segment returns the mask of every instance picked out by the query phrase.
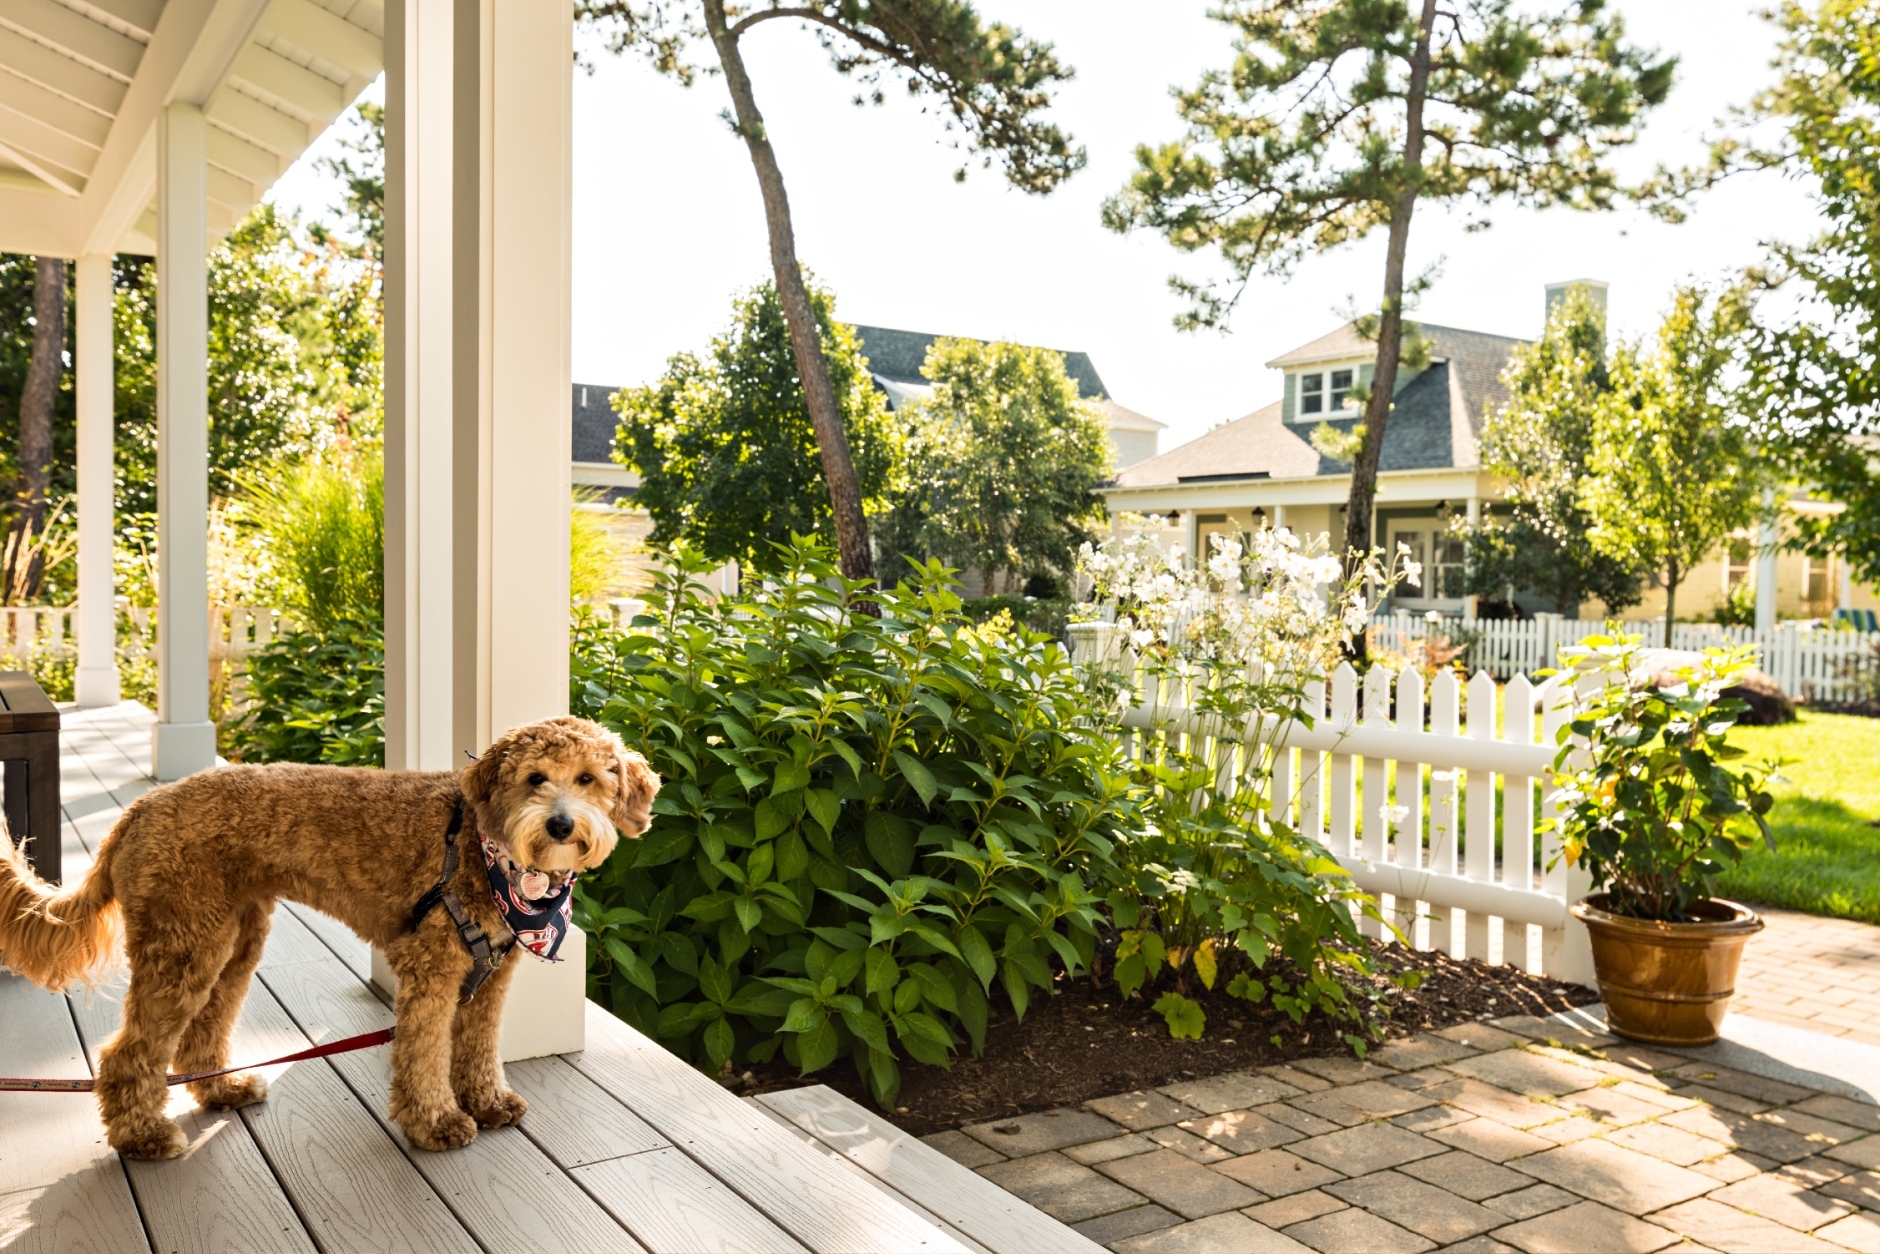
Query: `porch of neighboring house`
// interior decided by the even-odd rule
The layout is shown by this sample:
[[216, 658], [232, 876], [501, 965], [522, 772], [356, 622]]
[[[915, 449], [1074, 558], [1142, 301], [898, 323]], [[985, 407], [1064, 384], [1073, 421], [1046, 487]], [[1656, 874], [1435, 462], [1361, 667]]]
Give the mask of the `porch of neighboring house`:
[[[269, 1099], [236, 1112], [203, 1112], [177, 1087], [168, 1111], [190, 1135], [191, 1150], [174, 1162], [124, 1162], [108, 1147], [90, 1094], [0, 1092], [0, 1247], [14, 1254], [36, 1251], [620, 1251], [1092, 1250], [1096, 1247], [1047, 1216], [820, 1086], [742, 1100], [592, 1004], [586, 1005], [586, 1048], [508, 1064], [509, 1081], [532, 1105], [520, 1126], [484, 1132], [466, 1149], [436, 1154], [412, 1149], [386, 1117], [389, 1049], [380, 1048], [268, 1069]], [[262, 1060], [392, 1024], [392, 1012], [372, 982], [369, 948], [332, 919], [302, 907], [281, 905], [232, 1043], [235, 1060]], [[61, 744], [64, 859], [68, 875], [80, 875], [125, 806], [154, 784], [145, 772], [155, 717], [140, 705], [125, 703], [93, 709], [65, 708]], [[116, 1023], [122, 976], [91, 993], [46, 994], [12, 975], [0, 975], [0, 1075], [85, 1079]]]

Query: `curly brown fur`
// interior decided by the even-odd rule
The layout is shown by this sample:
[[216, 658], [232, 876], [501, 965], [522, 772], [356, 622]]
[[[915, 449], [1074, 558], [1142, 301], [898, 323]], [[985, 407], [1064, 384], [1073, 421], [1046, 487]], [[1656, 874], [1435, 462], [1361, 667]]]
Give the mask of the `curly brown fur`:
[[[207, 1071], [226, 1066], [228, 1039], [263, 947], [274, 902], [285, 897], [328, 913], [383, 950], [398, 980], [390, 1114], [414, 1145], [435, 1150], [468, 1144], [478, 1129], [517, 1121], [527, 1105], [507, 1088], [497, 1053], [502, 1003], [517, 960], [505, 962], [466, 1007], [456, 1003], [471, 960], [445, 910], [431, 910], [415, 931], [410, 924], [414, 904], [435, 881], [443, 862], [446, 830], [461, 798], [472, 812], [459, 843], [464, 853], [451, 886], [470, 914], [499, 943], [510, 937], [489, 893], [472, 823], [527, 865], [558, 869], [597, 867], [615, 847], [616, 828], [635, 839], [645, 830], [659, 782], [642, 757], [605, 729], [581, 719], [559, 718], [517, 727], [460, 775], [279, 764], [210, 770], [149, 792], [125, 810], [81, 885], [62, 891], [37, 879], [9, 840], [0, 841], [0, 962], [46, 988], [62, 988], [93, 973], [110, 958], [120, 920], [131, 974], [120, 1031], [101, 1051], [96, 1090], [111, 1145], [130, 1158], [167, 1158], [187, 1148], [182, 1130], [164, 1115], [166, 1071]], [[190, 1086], [204, 1106], [232, 1107], [263, 1099], [267, 1088], [258, 1076], [234, 1075]]]

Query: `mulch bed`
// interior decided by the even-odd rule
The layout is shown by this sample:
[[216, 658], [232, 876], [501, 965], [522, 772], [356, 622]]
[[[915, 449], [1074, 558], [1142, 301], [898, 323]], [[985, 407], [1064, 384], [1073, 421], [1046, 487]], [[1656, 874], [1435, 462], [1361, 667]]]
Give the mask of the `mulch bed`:
[[[891, 1120], [909, 1133], [924, 1135], [980, 1121], [1079, 1104], [1103, 1096], [1295, 1060], [1352, 1053], [1342, 1034], [1347, 1029], [1315, 1015], [1298, 1024], [1270, 1006], [1193, 989], [1207, 1014], [1207, 1030], [1200, 1040], [1172, 1040], [1162, 1017], [1150, 1008], [1155, 994], [1120, 1000], [1114, 987], [1101, 989], [1083, 980], [1062, 983], [1056, 997], [1035, 997], [1023, 1021], [1014, 1021], [1008, 1009], [988, 1029], [984, 1057], [959, 1056], [948, 1069], [902, 1060], [903, 1087]], [[1379, 965], [1389, 971], [1421, 970], [1425, 976], [1416, 990], [1390, 990], [1383, 1026], [1390, 1037], [1507, 1015], [1544, 1016], [1599, 1000], [1593, 991], [1486, 964], [1392, 945], [1377, 946]], [[865, 1106], [875, 1107], [865, 1085], [846, 1057], [807, 1078], [782, 1061], [745, 1071], [731, 1086], [747, 1094], [824, 1083]]]

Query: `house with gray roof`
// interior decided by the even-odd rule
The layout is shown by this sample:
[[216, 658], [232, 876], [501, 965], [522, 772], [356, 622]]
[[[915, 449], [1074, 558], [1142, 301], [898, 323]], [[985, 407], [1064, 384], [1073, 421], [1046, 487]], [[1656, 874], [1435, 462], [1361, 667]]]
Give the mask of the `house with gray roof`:
[[[1346, 433], [1362, 418], [1351, 390], [1371, 382], [1376, 347], [1351, 323], [1267, 361], [1284, 376], [1280, 398], [1174, 449], [1121, 470], [1104, 490], [1111, 513], [1158, 514], [1188, 552], [1205, 552], [1211, 534], [1238, 535], [1265, 526], [1288, 526], [1298, 534], [1342, 537], [1351, 466], [1315, 450], [1311, 436], [1321, 424]], [[1400, 368], [1382, 449], [1374, 521], [1376, 543], [1391, 548], [1404, 543], [1427, 569], [1422, 587], [1394, 598], [1399, 609], [1456, 613], [1472, 609], [1460, 592], [1464, 548], [1449, 530], [1453, 516], [1477, 517], [1482, 502], [1498, 499], [1497, 484], [1480, 466], [1479, 446], [1484, 420], [1510, 399], [1500, 378], [1521, 338], [1421, 323], [1420, 332], [1430, 348], [1426, 365]], [[1548, 308], [1572, 287], [1586, 286], [1603, 305], [1607, 284], [1591, 279], [1547, 285]]]
[[[860, 325], [853, 327], [877, 387], [886, 395], [891, 409], [932, 392], [932, 384], [921, 371], [936, 334]], [[1156, 456], [1160, 434], [1166, 424], [1115, 403], [1086, 352], [1063, 351], [1066, 372], [1078, 385], [1080, 397], [1094, 401], [1104, 413], [1114, 453], [1114, 464], [1120, 471]]]

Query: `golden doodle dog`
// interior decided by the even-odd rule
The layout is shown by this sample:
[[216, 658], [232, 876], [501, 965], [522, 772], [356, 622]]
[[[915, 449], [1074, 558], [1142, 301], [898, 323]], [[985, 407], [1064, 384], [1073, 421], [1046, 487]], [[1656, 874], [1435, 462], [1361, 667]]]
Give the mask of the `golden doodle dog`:
[[[515, 1123], [527, 1104], [507, 1087], [497, 1051], [503, 1001], [518, 959], [502, 960], [516, 946], [550, 957], [565, 927], [573, 877], [604, 862], [621, 832], [633, 839], [645, 832], [659, 781], [642, 756], [595, 723], [566, 716], [513, 728], [462, 772], [404, 772], [283, 764], [212, 769], [145, 793], [118, 820], [83, 883], [63, 891], [36, 878], [10, 839], [0, 839], [0, 963], [50, 990], [89, 980], [111, 962], [120, 926], [130, 971], [121, 1029], [101, 1052], [95, 1089], [111, 1145], [127, 1157], [162, 1160], [186, 1149], [185, 1133], [165, 1115], [167, 1070], [189, 1075], [227, 1067], [228, 1040], [264, 946], [276, 900], [299, 901], [334, 916], [384, 952], [398, 978], [390, 1114], [412, 1143], [430, 1151], [464, 1146], [483, 1128]], [[204, 1108], [233, 1108], [265, 1099], [265, 1079], [245, 1072], [191, 1083], [188, 1090]]]

